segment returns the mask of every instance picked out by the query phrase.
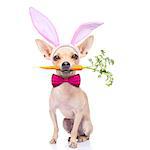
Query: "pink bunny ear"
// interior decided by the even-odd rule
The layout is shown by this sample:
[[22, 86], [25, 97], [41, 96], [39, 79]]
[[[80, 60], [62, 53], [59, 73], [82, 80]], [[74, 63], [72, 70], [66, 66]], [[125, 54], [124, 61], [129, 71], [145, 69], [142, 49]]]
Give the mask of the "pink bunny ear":
[[72, 37], [71, 44], [74, 45], [75, 45], [82, 40], [87, 36], [95, 29], [104, 23], [86, 23], [81, 25], [80, 25], [74, 34], [73, 39]]
[[49, 19], [37, 10], [31, 7], [30, 6], [29, 11], [31, 16], [32, 22], [37, 31], [47, 40], [55, 46], [58, 46], [59, 44], [59, 40], [56, 30], [54, 26]]

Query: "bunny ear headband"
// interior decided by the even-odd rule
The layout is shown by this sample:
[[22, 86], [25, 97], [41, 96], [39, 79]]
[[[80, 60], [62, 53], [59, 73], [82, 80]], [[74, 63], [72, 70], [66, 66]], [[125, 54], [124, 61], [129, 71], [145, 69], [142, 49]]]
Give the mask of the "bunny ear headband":
[[[49, 42], [55, 46], [56, 46], [56, 47], [60, 45], [59, 38], [55, 28], [51, 21], [45, 16], [37, 10], [35, 8], [31, 7], [30, 7], [29, 11], [31, 16], [32, 22], [37, 31]], [[89, 35], [92, 31], [104, 23], [86, 23], [81, 25], [80, 25], [74, 34], [72, 40], [71, 39], [71, 44], [74, 46]]]

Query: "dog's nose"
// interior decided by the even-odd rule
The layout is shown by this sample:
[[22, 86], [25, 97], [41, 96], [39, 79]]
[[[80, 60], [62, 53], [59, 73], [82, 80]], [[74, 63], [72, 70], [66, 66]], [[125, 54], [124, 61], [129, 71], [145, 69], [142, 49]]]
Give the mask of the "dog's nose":
[[69, 70], [70, 68], [70, 63], [66, 61], [62, 63], [62, 69], [65, 70]]

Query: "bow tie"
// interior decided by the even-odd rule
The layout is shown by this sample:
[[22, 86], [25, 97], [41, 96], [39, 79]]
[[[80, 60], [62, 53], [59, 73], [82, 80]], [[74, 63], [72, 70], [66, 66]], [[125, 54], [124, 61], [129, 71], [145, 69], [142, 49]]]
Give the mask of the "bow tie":
[[53, 74], [52, 77], [52, 79], [51, 79], [53, 87], [56, 87], [60, 85], [65, 82], [67, 82], [74, 86], [79, 87], [80, 83], [80, 75], [79, 74], [75, 75], [72, 76], [68, 78], [64, 78], [60, 76]]

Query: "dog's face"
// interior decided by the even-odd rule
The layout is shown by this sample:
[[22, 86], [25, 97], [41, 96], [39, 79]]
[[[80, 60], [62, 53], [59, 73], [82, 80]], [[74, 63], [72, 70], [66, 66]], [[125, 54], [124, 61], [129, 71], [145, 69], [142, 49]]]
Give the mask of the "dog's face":
[[54, 48], [49, 45], [45, 42], [41, 40], [36, 40], [36, 42], [41, 52], [46, 59], [50, 59], [54, 65], [60, 68], [60, 70], [57, 70], [57, 74], [64, 77], [68, 77], [75, 74], [75, 73], [76, 72], [71, 70], [72, 66], [77, 65], [79, 65], [80, 58], [81, 58], [87, 55], [88, 53], [88, 51], [91, 47], [93, 43], [93, 36], [91, 36], [87, 38], [87, 39], [77, 46], [73, 47], [68, 45], [66, 45], [56, 48]]
[[58, 70], [57, 73], [58, 74], [64, 77], [67, 77], [72, 75], [76, 73], [75, 72], [71, 70], [72, 66], [80, 64], [79, 63], [79, 53], [74, 47], [68, 46], [62, 46], [57, 49], [55, 51], [52, 56], [52, 61], [54, 65], [60, 68], [59, 72]]

